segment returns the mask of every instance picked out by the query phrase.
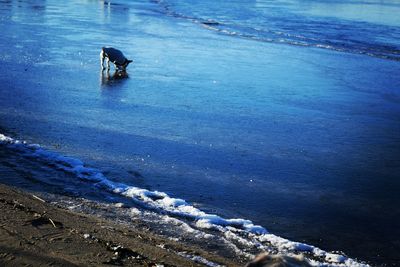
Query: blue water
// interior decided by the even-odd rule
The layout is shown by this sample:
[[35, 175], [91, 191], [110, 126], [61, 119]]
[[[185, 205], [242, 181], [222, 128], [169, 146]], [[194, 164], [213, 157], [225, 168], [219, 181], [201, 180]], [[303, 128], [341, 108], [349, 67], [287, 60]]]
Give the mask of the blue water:
[[400, 20], [398, 15], [400, 10], [398, 1], [290, 1], [221, 1], [217, 4], [212, 1], [167, 1], [160, 0], [154, 1], [163, 6], [166, 13], [171, 16], [191, 20], [219, 33], [266, 42], [281, 43], [309, 47], [315, 47], [361, 54], [400, 61], [400, 53], [398, 40], [400, 36], [399, 28]]
[[[307, 242], [327, 250], [342, 250], [350, 256], [375, 263], [398, 264], [400, 209], [400, 77], [400, 1], [134, 1], [109, 2], [51, 1], [2, 2], [0, 6], [0, 85], [0, 127], [17, 138], [40, 144], [59, 153], [79, 158], [102, 170], [111, 179], [151, 190], [158, 190], [194, 203], [204, 210], [228, 217], [247, 218], [276, 234], [294, 240]], [[128, 79], [118, 79], [101, 72], [98, 55], [101, 47], [107, 45], [117, 47], [135, 61], [128, 69]]]

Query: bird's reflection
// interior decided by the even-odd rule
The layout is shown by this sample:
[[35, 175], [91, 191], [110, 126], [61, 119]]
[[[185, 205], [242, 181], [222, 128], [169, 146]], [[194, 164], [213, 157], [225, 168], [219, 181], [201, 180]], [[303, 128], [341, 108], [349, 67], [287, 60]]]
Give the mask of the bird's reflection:
[[100, 73], [101, 85], [104, 86], [112, 86], [121, 83], [121, 82], [129, 77], [128, 73], [126, 71], [116, 70], [111, 74], [109, 69], [105, 70], [101, 70]]

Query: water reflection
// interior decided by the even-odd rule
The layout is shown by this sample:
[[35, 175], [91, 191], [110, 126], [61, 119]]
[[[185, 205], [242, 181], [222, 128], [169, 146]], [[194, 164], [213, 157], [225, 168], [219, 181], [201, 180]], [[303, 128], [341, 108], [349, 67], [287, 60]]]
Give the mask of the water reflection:
[[109, 69], [105, 70], [100, 70], [100, 85], [103, 86], [110, 86], [121, 85], [129, 76], [127, 72], [125, 71], [120, 71], [116, 70], [111, 74]]

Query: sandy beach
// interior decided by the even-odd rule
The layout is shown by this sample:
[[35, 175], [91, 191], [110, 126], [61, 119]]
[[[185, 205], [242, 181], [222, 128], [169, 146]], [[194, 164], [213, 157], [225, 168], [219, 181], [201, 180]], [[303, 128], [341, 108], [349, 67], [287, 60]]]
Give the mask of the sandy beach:
[[[181, 244], [156, 235], [143, 225], [137, 225], [133, 224], [129, 227], [124, 227], [113, 222], [86, 215], [74, 213], [47, 203], [36, 195], [0, 184], [0, 266], [107, 266], [111, 265], [126, 266], [204, 266], [206, 262], [229, 266], [240, 266], [240, 262], [234, 262], [206, 252], [198, 248]], [[178, 253], [197, 256], [197, 259], [188, 259]]]

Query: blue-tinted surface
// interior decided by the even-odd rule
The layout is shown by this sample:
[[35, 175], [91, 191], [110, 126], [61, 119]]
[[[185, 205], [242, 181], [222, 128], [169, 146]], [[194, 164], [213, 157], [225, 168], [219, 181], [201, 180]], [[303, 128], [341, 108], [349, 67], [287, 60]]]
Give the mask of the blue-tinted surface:
[[[342, 250], [351, 256], [375, 262], [398, 263], [400, 164], [400, 106], [399, 19], [400, 1], [183, 1], [116, 1], [111, 4], [100, 2], [49, 1], [1, 2], [0, 125], [17, 137], [84, 160], [107, 172], [110, 178], [129, 184], [165, 192], [198, 205], [206, 210], [231, 217], [249, 218], [274, 233], [299, 241], [304, 241], [328, 250]], [[101, 72], [98, 55], [101, 47], [107, 45], [117, 47], [136, 61], [128, 67], [129, 79], [114, 79]]]

